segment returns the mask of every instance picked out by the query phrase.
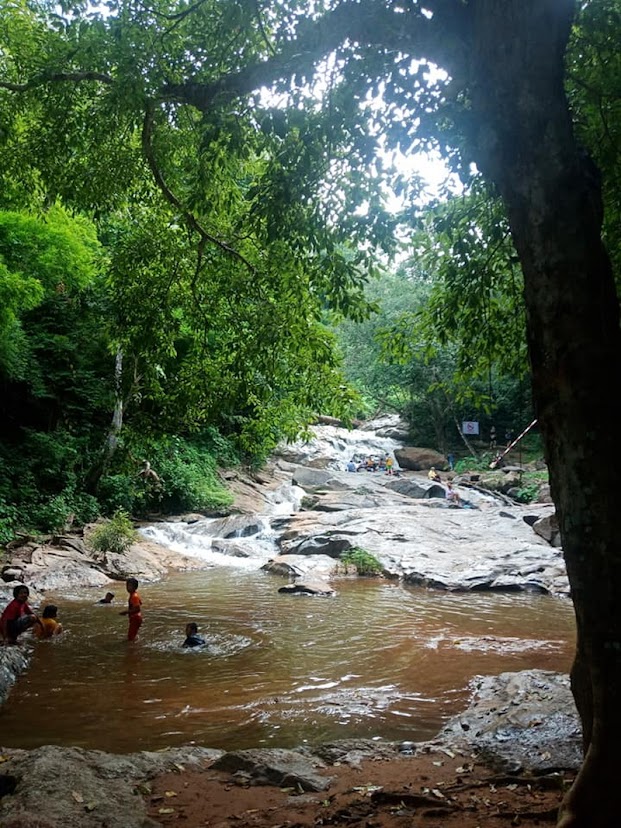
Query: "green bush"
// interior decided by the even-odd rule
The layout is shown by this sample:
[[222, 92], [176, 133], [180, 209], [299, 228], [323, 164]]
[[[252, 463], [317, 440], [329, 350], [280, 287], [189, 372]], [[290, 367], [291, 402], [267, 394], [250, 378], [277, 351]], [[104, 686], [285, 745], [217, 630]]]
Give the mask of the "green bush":
[[355, 547], [340, 555], [340, 560], [346, 569], [354, 566], [359, 576], [374, 576], [382, 574], [383, 569], [380, 563], [375, 557], [365, 550], [361, 548]]
[[159, 478], [159, 483], [148, 480], [139, 480], [138, 486], [145, 508], [156, 508], [165, 513], [175, 513], [181, 511], [221, 510], [232, 504], [233, 498], [218, 477], [216, 461], [211, 451], [204, 446], [179, 437], [168, 438], [140, 447], [141, 456], [147, 458]]
[[63, 531], [72, 520], [75, 513], [67, 499], [63, 493], [32, 506], [29, 512], [29, 521], [33, 528], [46, 532], [58, 533]]
[[94, 551], [115, 553], [120, 554], [126, 552], [137, 537], [137, 533], [127, 513], [118, 509], [112, 517], [95, 528], [90, 537], [88, 543]]
[[138, 501], [137, 482], [127, 474], [120, 473], [103, 476], [98, 483], [97, 493], [103, 515], [112, 515], [120, 509], [129, 513], [141, 511]]
[[18, 523], [18, 510], [12, 505], [0, 499], [0, 545], [6, 544], [14, 538]]

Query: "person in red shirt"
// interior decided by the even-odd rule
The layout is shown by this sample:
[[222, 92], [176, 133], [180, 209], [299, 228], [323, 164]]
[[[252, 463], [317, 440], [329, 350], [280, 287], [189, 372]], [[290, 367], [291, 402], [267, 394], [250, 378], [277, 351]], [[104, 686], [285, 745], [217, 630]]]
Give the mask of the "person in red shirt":
[[9, 645], [16, 645], [18, 636], [37, 623], [37, 617], [27, 602], [29, 595], [29, 588], [23, 585], [18, 585], [13, 590], [13, 599], [5, 608], [0, 617], [0, 632], [5, 643]]
[[128, 594], [128, 609], [119, 613], [122, 615], [127, 615], [129, 620], [128, 635], [127, 641], [133, 641], [136, 637], [143, 620], [141, 610], [142, 602], [137, 591], [139, 583], [137, 579], [129, 577], [126, 581], [126, 587]]

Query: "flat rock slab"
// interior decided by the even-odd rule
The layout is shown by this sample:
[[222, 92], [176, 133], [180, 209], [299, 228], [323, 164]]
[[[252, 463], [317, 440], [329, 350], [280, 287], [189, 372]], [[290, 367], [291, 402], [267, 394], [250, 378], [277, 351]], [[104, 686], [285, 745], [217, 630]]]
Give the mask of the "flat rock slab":
[[143, 795], [149, 789], [141, 789], [149, 779], [163, 772], [181, 771], [190, 766], [198, 767], [221, 755], [221, 751], [189, 747], [156, 752], [143, 752], [123, 756], [79, 749], [46, 746], [30, 751], [2, 749], [4, 761], [0, 766], [0, 788], [6, 792], [0, 799], [0, 827], [7, 828], [31, 826], [38, 828], [154, 828], [161, 824], [147, 817]]
[[323, 791], [330, 787], [331, 779], [317, 773], [317, 768], [325, 768], [325, 764], [316, 757], [309, 757], [295, 751], [284, 749], [251, 749], [226, 753], [213, 763], [212, 769], [245, 775], [251, 783], [297, 788], [307, 791]]

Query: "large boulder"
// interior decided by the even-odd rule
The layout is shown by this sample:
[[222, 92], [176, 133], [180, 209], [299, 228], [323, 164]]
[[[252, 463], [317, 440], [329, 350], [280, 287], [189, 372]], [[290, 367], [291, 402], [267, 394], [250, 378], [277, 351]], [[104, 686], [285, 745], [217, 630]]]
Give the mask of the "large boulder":
[[561, 543], [560, 530], [556, 513], [541, 517], [533, 523], [532, 527], [535, 532], [549, 542], [553, 546], [557, 548], [561, 547]]
[[551, 546], [520, 518], [524, 515], [546, 515], [547, 507], [525, 507], [515, 504], [510, 511], [499, 509], [493, 498], [473, 492], [472, 499], [477, 501], [477, 508], [451, 509], [445, 499], [406, 499], [397, 506], [387, 503], [385, 507], [332, 511], [313, 511], [299, 512], [279, 523], [277, 541], [280, 552], [279, 561], [292, 555], [298, 563], [300, 556], [340, 558], [342, 552], [355, 547], [362, 548], [377, 559], [386, 575], [398, 577], [411, 584], [449, 590], [523, 590], [568, 594], [569, 588], [561, 551]]
[[312, 468], [308, 466], [297, 468], [293, 476], [293, 484], [309, 492], [320, 490], [346, 490], [348, 487], [347, 482], [342, 480], [331, 471], [319, 468]]
[[399, 466], [404, 469], [415, 471], [427, 470], [432, 467], [441, 468], [448, 467], [448, 461], [444, 455], [432, 449], [419, 447], [413, 447], [409, 447], [397, 448], [394, 453]]
[[582, 760], [582, 744], [580, 723], [567, 675], [540, 670], [530, 670], [494, 676], [476, 677], [472, 680], [473, 698], [468, 709], [450, 721], [439, 734], [438, 740], [480, 755], [500, 771], [527, 771], [539, 774], [549, 773], [563, 769], [577, 770]]

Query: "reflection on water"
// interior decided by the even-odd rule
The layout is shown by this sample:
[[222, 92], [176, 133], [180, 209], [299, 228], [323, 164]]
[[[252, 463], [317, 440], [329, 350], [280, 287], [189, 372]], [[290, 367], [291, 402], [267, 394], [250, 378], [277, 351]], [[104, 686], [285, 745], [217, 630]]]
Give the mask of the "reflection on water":
[[[434, 736], [447, 718], [466, 705], [471, 676], [535, 667], [568, 671], [575, 641], [571, 603], [541, 595], [467, 593], [455, 594], [409, 588], [386, 581], [344, 580], [337, 582], [338, 594], [329, 599], [277, 595], [281, 580], [260, 572], [226, 568], [174, 575], [159, 584], [141, 584], [145, 621], [135, 644], [126, 643], [127, 618], [118, 616], [126, 597], [121, 583], [113, 606], [94, 606], [99, 593], [72, 597], [48, 596], [57, 606], [66, 631], [58, 641], [39, 643], [30, 669], [19, 680], [0, 715], [1, 744], [26, 748], [52, 743], [123, 752], [191, 743], [225, 749], [264, 746], [289, 747], [347, 737], [376, 737], [420, 740]], [[181, 648], [186, 622], [194, 619], [208, 646], [194, 650]]]

